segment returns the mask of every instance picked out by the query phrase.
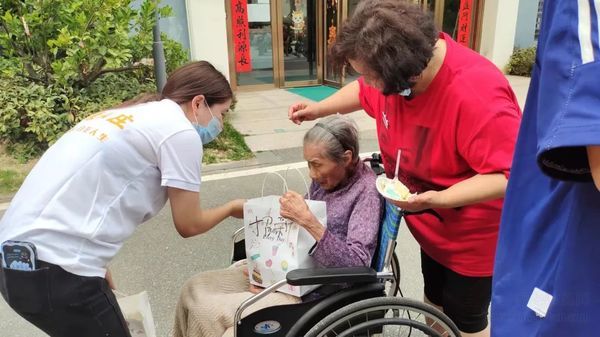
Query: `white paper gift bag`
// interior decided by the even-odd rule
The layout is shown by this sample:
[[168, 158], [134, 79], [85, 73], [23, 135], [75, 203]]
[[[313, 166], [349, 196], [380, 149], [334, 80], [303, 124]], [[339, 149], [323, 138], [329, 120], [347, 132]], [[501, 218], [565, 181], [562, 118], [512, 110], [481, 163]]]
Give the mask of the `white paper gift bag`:
[[156, 337], [155, 325], [147, 292], [145, 291], [134, 295], [122, 297], [117, 300], [123, 314], [126, 320], [132, 337]]
[[[311, 268], [316, 267], [316, 263], [308, 253], [316, 241], [304, 228], [280, 215], [280, 196], [270, 195], [248, 200], [244, 205], [244, 219], [246, 254], [251, 284], [263, 287], [267, 287], [286, 278], [286, 273], [294, 269]], [[308, 207], [321, 224], [325, 225], [327, 220], [326, 205], [323, 201], [306, 200]], [[284, 285], [278, 291], [300, 297], [319, 286], [298, 286]], [[284, 179], [284, 187], [287, 188]]]

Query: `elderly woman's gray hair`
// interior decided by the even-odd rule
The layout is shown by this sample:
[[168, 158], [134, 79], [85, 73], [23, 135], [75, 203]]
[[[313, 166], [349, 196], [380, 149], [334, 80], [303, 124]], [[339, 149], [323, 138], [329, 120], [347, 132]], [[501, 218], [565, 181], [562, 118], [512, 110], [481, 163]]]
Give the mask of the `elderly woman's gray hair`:
[[309, 144], [322, 144], [325, 148], [325, 156], [330, 159], [337, 162], [342, 162], [345, 151], [350, 150], [352, 153], [352, 162], [355, 163], [359, 158], [359, 152], [358, 131], [356, 123], [350, 118], [342, 115], [337, 114], [320, 120], [304, 135], [304, 145]]

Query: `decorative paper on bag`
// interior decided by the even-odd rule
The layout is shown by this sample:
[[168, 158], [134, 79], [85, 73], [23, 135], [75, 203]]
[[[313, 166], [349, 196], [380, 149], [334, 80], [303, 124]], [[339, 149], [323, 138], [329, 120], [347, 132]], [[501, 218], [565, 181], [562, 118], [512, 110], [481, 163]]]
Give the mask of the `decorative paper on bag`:
[[[308, 253], [315, 243], [315, 239], [303, 228], [297, 224], [280, 216], [279, 196], [266, 196], [261, 198], [249, 199], [244, 206], [244, 220], [246, 249], [250, 282], [256, 286], [267, 287], [285, 278], [288, 271], [300, 268], [313, 268], [317, 266]], [[326, 224], [326, 209], [325, 202], [319, 201], [306, 200], [310, 210], [314, 214], [321, 224]], [[278, 290], [295, 296], [302, 296], [317, 287], [315, 286], [294, 286], [286, 285]]]

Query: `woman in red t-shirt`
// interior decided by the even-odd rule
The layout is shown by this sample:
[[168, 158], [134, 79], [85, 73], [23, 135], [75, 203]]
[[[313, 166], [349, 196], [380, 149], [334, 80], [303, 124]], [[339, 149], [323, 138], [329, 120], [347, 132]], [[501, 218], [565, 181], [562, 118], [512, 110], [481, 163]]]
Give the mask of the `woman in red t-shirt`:
[[421, 246], [422, 268], [425, 285], [425, 300], [439, 307], [454, 321], [465, 336], [489, 336], [488, 314], [491, 292], [491, 278], [502, 205], [521, 116], [517, 100], [505, 77], [493, 64], [477, 53], [456, 43], [447, 35], [437, 31], [430, 15], [413, 5], [395, 0], [374, 1], [367, 0], [360, 3], [354, 15], [344, 25], [331, 51], [331, 58], [338, 73], [348, 64], [362, 76], [325, 100], [314, 104], [296, 103], [290, 107], [289, 118], [297, 124], [338, 112], [345, 113], [363, 109], [376, 120], [379, 143], [387, 176], [393, 178], [397, 153], [401, 150], [399, 178], [416, 195], [406, 202], [395, 202], [402, 210], [417, 213], [406, 217], [408, 227]]

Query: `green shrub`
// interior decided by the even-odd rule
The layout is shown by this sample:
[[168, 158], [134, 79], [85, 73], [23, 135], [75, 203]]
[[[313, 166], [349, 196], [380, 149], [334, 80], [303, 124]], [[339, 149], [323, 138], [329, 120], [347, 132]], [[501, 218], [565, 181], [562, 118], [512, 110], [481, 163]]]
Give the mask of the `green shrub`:
[[9, 78], [0, 78], [0, 106], [4, 107], [0, 111], [0, 141], [6, 144], [9, 152], [15, 157], [22, 161], [27, 160], [40, 154], [59, 138], [62, 134], [88, 115], [118, 104], [123, 101], [134, 97], [143, 92], [150, 92], [155, 91], [155, 83], [150, 79], [142, 83], [133, 75], [121, 73], [111, 73], [102, 77], [86, 88], [79, 90], [58, 85], [50, 85], [46, 86], [30, 82], [19, 77]]
[[[156, 0], [143, 0], [138, 10], [131, 8], [132, 0], [106, 0], [102, 1], [72, 0], [51, 1], [21, 0], [21, 1], [0, 1], [0, 21], [2, 25], [0, 32], [0, 49], [3, 56], [16, 58], [20, 61], [22, 74], [35, 83], [46, 85], [59, 84], [67, 87], [82, 88], [88, 86], [105, 73], [126, 71], [146, 66], [138, 62], [142, 59], [150, 57], [152, 46], [152, 28], [155, 22]], [[171, 15], [171, 8], [167, 6], [158, 9], [161, 16]]]
[[164, 33], [160, 35], [163, 42], [163, 44], [166, 62], [166, 70], [168, 74], [183, 65], [189, 62], [189, 53], [180, 43], [169, 38]]
[[251, 158], [253, 155], [244, 140], [243, 136], [231, 125], [227, 119], [224, 122], [224, 127], [223, 131], [219, 136], [219, 137], [212, 142], [204, 146], [204, 151], [203, 162], [207, 164], [235, 160], [233, 161]]
[[0, 55], [0, 77], [4, 76], [9, 77], [11, 77], [17, 75], [19, 71], [19, 62], [17, 58], [2, 57], [1, 52]]
[[141, 78], [127, 74], [108, 74], [102, 77], [87, 88], [81, 90], [79, 100], [79, 110], [83, 114], [74, 119], [77, 122], [91, 114], [116, 105], [135, 97], [142, 93], [151, 92], [156, 92], [156, 86], [153, 78]]
[[508, 74], [512, 75], [525, 76], [531, 76], [536, 55], [536, 47], [531, 47], [529, 48], [524, 48], [515, 50], [510, 59], [507, 69]]
[[[9, 154], [22, 163], [38, 156], [67, 131], [77, 123], [89, 115], [117, 105], [142, 93], [155, 91], [155, 82], [148, 78], [139, 81], [140, 74], [124, 73], [111, 73], [103, 76], [86, 88], [78, 90], [56, 86], [44, 86], [31, 83], [19, 77], [13, 78], [0, 78], [0, 112], [0, 143], [4, 143]], [[204, 163], [208, 164], [217, 162], [246, 159], [252, 157], [252, 153], [246, 145], [242, 135], [226, 120], [223, 131], [219, 137], [204, 148]], [[237, 101], [234, 96], [232, 107], [233, 110]]]
[[22, 183], [25, 177], [23, 173], [11, 170], [0, 169], [0, 195], [11, 192], [17, 190]]
[[[76, 123], [86, 116], [131, 98], [143, 92], [155, 92], [152, 67], [144, 60], [152, 57], [152, 28], [155, 22], [155, 12], [158, 1], [153, 0], [142, 0], [139, 9], [132, 9], [132, 0], [112, 0], [98, 1], [76, 0], [48, 1], [23, 0], [19, 1], [0, 1], [0, 143], [6, 144], [9, 151], [16, 157], [26, 159], [43, 151]], [[168, 70], [172, 70], [188, 60], [188, 54], [180, 44], [163, 36]], [[171, 16], [171, 8], [166, 6], [158, 8], [159, 16], [164, 17]]]
[[[48, 87], [26, 81], [18, 77], [10, 79], [4, 77], [0, 82], [0, 105], [2, 109], [0, 113], [0, 138], [7, 143], [11, 151], [18, 148], [23, 148], [25, 152], [32, 154], [38, 152], [34, 148], [43, 148], [43, 144], [53, 142], [58, 134], [62, 134], [68, 126], [68, 119], [65, 113], [66, 109], [56, 106], [70, 103], [63, 98], [65, 98], [60, 90], [54, 87]], [[24, 146], [15, 146], [19, 143]]]

